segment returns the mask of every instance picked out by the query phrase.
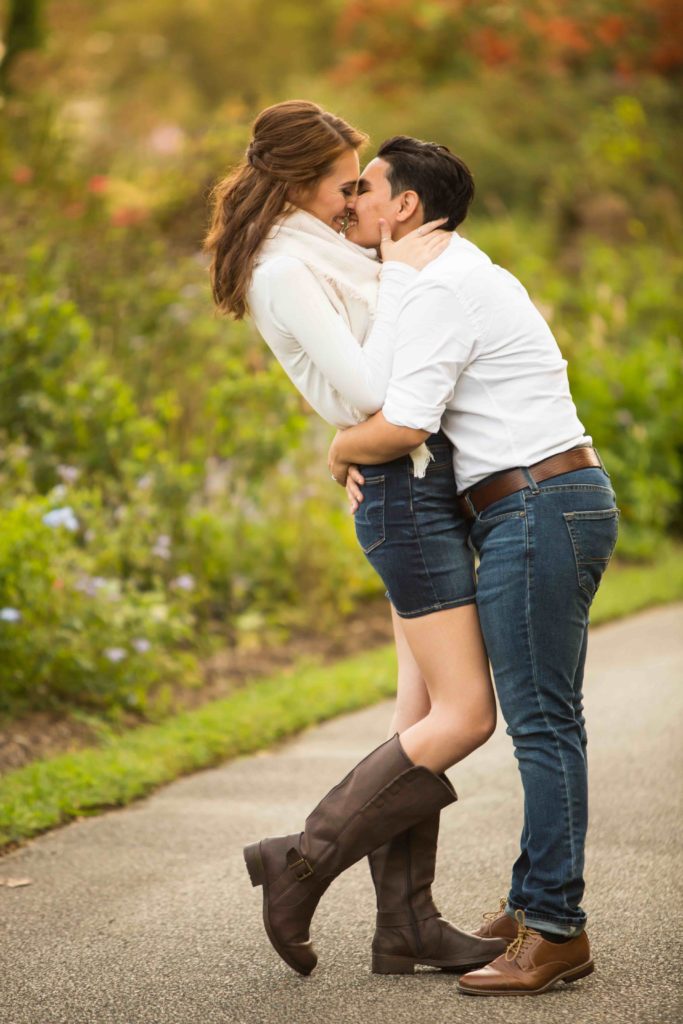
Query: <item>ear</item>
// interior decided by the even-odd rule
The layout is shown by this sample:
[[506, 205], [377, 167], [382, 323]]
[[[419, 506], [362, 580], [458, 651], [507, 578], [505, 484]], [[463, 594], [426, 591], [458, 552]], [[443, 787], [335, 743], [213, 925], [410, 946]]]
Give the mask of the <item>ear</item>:
[[396, 216], [397, 220], [403, 222], [408, 220], [417, 212], [421, 205], [420, 199], [417, 193], [411, 190], [407, 190], [401, 194], [399, 207]]

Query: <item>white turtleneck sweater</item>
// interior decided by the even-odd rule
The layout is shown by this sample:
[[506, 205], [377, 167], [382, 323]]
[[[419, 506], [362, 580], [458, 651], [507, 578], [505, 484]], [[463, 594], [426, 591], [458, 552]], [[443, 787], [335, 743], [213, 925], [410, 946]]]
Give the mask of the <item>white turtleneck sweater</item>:
[[381, 268], [377, 308], [371, 328], [364, 341], [358, 340], [330, 301], [312, 271], [297, 256], [277, 255], [260, 263], [255, 269], [248, 294], [249, 311], [257, 328], [296, 387], [319, 415], [337, 428], [351, 427], [382, 408], [392, 370], [396, 314], [405, 291], [417, 275], [417, 271], [405, 264], [387, 261]]

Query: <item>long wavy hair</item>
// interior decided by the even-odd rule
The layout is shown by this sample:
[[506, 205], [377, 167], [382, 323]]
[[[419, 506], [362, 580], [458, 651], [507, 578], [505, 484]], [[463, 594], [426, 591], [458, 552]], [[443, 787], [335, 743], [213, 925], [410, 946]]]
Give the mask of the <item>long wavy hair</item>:
[[293, 187], [304, 193], [314, 188], [319, 180], [328, 174], [336, 160], [348, 149], [358, 149], [368, 140], [366, 135], [314, 103], [300, 100], [292, 100], [269, 106], [258, 115], [253, 125], [251, 141], [241, 162], [224, 178], [218, 181], [210, 193], [212, 212], [211, 223], [204, 242], [204, 250], [211, 253], [210, 276], [214, 301], [220, 311], [237, 319], [242, 319], [247, 311], [246, 297], [257, 253], [275, 221], [287, 208]]

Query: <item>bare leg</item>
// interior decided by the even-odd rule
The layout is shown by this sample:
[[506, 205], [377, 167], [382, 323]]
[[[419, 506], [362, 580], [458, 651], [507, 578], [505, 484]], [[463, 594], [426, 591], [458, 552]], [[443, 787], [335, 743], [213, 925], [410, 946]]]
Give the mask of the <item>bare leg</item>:
[[[442, 772], [465, 757], [489, 738], [495, 729], [496, 708], [487, 657], [480, 629], [476, 605], [471, 605], [440, 611], [421, 617], [401, 619], [400, 625], [414, 659], [414, 668], [409, 678], [413, 681], [405, 705], [406, 709], [416, 706], [415, 667], [419, 670], [426, 685], [430, 703], [428, 714], [400, 732], [401, 745], [413, 762], [427, 767], [436, 773]], [[397, 713], [403, 714], [403, 705], [398, 704]]]
[[[439, 962], [443, 966], [461, 969], [463, 964], [488, 962], [504, 951], [506, 943], [500, 939], [488, 939], [484, 945], [482, 938], [464, 933], [442, 917], [432, 898], [431, 887], [435, 875], [440, 815], [439, 811], [373, 851], [369, 856], [378, 909], [377, 925], [373, 942], [373, 972], [384, 974], [411, 972], [415, 964]], [[424, 677], [407, 639], [403, 620], [392, 610], [399, 669], [396, 707], [393, 713], [391, 735], [399, 731], [404, 748], [410, 745], [405, 740], [419, 723], [425, 723], [429, 729], [420, 739], [430, 741], [434, 724], [431, 702]], [[485, 699], [480, 702], [470, 700], [467, 691], [472, 688], [466, 685], [459, 690], [465, 692], [465, 707], [469, 708], [471, 728], [465, 744], [472, 746], [481, 741], [483, 723], [491, 722], [490, 703]], [[451, 642], [455, 661], [461, 662], [461, 651], [454, 651], [457, 637]], [[490, 684], [486, 673], [481, 683], [484, 692]], [[456, 727], [465, 728], [464, 720], [460, 718]], [[409, 748], [412, 759], [416, 757], [415, 749]], [[457, 698], [452, 704], [457, 711]], [[479, 704], [484, 711], [476, 711]]]
[[431, 704], [425, 681], [408, 643], [402, 625], [402, 620], [391, 605], [391, 610], [398, 661], [397, 696], [388, 736], [392, 736], [397, 732], [401, 733], [428, 715], [431, 708]]

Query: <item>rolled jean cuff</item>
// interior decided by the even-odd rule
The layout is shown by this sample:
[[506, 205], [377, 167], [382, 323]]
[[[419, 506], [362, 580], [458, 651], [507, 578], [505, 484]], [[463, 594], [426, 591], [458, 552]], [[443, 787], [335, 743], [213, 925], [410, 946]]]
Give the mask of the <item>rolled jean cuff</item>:
[[[585, 917], [582, 921], [562, 921], [555, 918], [550, 918], [543, 915], [535, 915], [522, 908], [518, 908], [524, 910], [526, 926], [533, 929], [564, 936], [576, 937], [584, 931], [586, 923]], [[504, 912], [515, 921], [515, 909], [508, 900]]]

